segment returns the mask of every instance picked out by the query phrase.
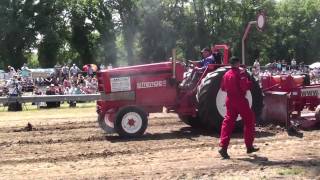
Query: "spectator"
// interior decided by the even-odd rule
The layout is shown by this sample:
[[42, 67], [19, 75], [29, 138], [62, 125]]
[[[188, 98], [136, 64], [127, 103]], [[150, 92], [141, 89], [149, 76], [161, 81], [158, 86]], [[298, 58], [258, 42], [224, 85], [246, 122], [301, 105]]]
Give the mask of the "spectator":
[[77, 74], [81, 72], [81, 71], [74, 63], [72, 67], [71, 66], [69, 73], [70, 71], [70, 76], [76, 77], [79, 75]]
[[253, 74], [255, 77], [259, 77], [260, 71], [260, 66], [259, 59], [256, 59], [253, 65], [252, 70], [253, 70]]
[[[6, 86], [8, 89], [8, 91], [9, 97], [13, 97], [20, 96], [22, 93], [22, 87], [18, 79], [18, 77], [16, 73], [7, 83]], [[20, 111], [22, 110], [22, 106], [21, 103], [17, 102], [11, 102], [13, 103], [9, 103], [8, 107], [8, 111]]]
[[[36, 95], [43, 95], [43, 93], [40, 88], [36, 87], [35, 87], [33, 91], [33, 94]], [[33, 105], [37, 105], [37, 108], [46, 107], [46, 103], [44, 102], [37, 102], [33, 103]]]
[[66, 88], [71, 88], [71, 83], [68, 79], [64, 79], [63, 83], [63, 87]]
[[14, 68], [10, 66], [8, 66], [9, 74], [9, 78], [13, 78], [13, 76], [17, 74]]
[[55, 84], [53, 85], [58, 86], [60, 81], [59, 82], [59, 77], [56, 76], [52, 76], [52, 84]]
[[282, 69], [281, 63], [279, 59], [276, 63], [277, 70], [279, 73]]
[[281, 63], [281, 69], [282, 73], [285, 73], [287, 69], [287, 62], [284, 60], [282, 60]]
[[[21, 77], [17, 74], [14, 68], [10, 66], [8, 66], [9, 73], [13, 76], [10, 78], [10, 82], [12, 80], [14, 76], [17, 81], [19, 81], [19, 86], [21, 86], [21, 92], [36, 92], [34, 91], [44, 86], [48, 86], [48, 91], [49, 89], [51, 84], [52, 84], [57, 87], [59, 86], [61, 90], [60, 89], [60, 94], [68, 94], [70, 90], [71, 86], [71, 84], [78, 84], [80, 89], [82, 93], [84, 92], [88, 94], [97, 92], [97, 81], [94, 75], [89, 76], [85, 77], [81, 73], [76, 76], [77, 77], [69, 76], [71, 77], [65, 76], [66, 77], [62, 82], [58, 81], [63, 78], [60, 78], [56, 77], [54, 73], [50, 73], [50, 75], [45, 78], [44, 78], [40, 75], [47, 74], [47, 72], [45, 73], [34, 74], [34, 80], [30, 77], [22, 77], [24, 76], [28, 76], [22, 72], [26, 70], [28, 71], [29, 69], [25, 63], [21, 69], [22, 73]], [[8, 94], [8, 88], [4, 84], [0, 89], [0, 95], [7, 94]], [[62, 73], [62, 68], [60, 73], [61, 75]], [[46, 90], [44, 90], [45, 94]]]
[[[69, 91], [69, 94], [85, 94], [83, 92], [78, 85], [79, 84], [73, 84]], [[76, 101], [70, 101], [68, 102], [70, 107], [76, 107]]]
[[89, 79], [88, 77], [85, 81], [85, 86], [84, 91], [86, 94], [90, 94], [95, 93], [97, 89], [96, 88], [95, 83], [93, 79], [89, 77]]
[[54, 77], [62, 78], [60, 77], [62, 76], [61, 71], [62, 67], [61, 66], [58, 61], [57, 63], [54, 67]]
[[64, 63], [64, 65], [61, 70], [62, 77], [62, 81], [63, 81], [67, 78], [69, 77], [69, 68], [66, 63], [65, 65]]
[[[56, 89], [54, 84], [51, 84], [48, 88], [47, 86], [46, 95], [58, 95], [59, 93], [57, 89]], [[60, 107], [60, 101], [56, 101], [54, 102], [46, 102], [47, 106], [47, 108], [53, 108]]]
[[28, 68], [26, 63], [25, 62], [21, 68], [21, 77], [25, 78], [29, 77], [31, 72], [29, 68]]
[[39, 89], [41, 88], [35, 87], [33, 91], [33, 94], [38, 95], [43, 95], [43, 92]]
[[39, 86], [44, 86], [45, 84], [45, 79], [42, 77], [37, 77], [36, 80], [35, 84]]
[[87, 72], [88, 76], [92, 78], [94, 74], [94, 71], [91, 64], [90, 65], [89, 63]]
[[16, 96], [21, 95], [22, 91], [22, 88], [21, 83], [18, 78], [18, 76], [16, 73], [6, 84], [7, 89], [8, 87], [8, 92], [9, 96]]
[[296, 69], [297, 67], [297, 63], [295, 59], [293, 58], [291, 61], [291, 69]]
[[44, 85], [49, 85], [53, 83], [53, 79], [51, 75], [49, 76], [48, 77], [44, 79]]
[[80, 85], [84, 85], [85, 83], [84, 76], [80, 74], [79, 74], [76, 84]]
[[78, 84], [74, 84], [71, 88], [70, 91], [71, 89], [71, 93], [69, 94], [83, 94], [83, 92]]

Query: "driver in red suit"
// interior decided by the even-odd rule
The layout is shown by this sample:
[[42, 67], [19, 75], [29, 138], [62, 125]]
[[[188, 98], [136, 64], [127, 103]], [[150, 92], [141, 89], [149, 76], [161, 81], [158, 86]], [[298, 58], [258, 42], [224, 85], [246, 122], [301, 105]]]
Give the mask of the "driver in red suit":
[[221, 89], [227, 93], [226, 102], [226, 107], [227, 111], [223, 121], [221, 129], [220, 144], [221, 150], [220, 148], [219, 152], [223, 159], [228, 159], [230, 158], [227, 152], [227, 149], [230, 141], [230, 137], [234, 128], [236, 120], [239, 114], [242, 118], [244, 123], [244, 134], [245, 144], [247, 149], [247, 153], [257, 152], [259, 149], [254, 147], [253, 144], [255, 132], [255, 116], [249, 105], [248, 101], [245, 96], [246, 95], [246, 91], [251, 89], [252, 83], [248, 78], [245, 70], [240, 70], [240, 59], [236, 57], [233, 57], [229, 60], [232, 67], [223, 77], [221, 85]]

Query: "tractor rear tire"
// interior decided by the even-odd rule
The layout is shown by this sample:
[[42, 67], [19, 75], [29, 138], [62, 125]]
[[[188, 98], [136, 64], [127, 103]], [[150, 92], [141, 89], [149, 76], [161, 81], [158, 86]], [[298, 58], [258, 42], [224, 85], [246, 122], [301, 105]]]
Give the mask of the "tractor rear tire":
[[115, 117], [115, 124], [114, 124], [116, 132], [122, 137], [130, 138], [135, 137], [139, 137], [143, 135], [146, 129], [148, 124], [148, 120], [147, 115], [144, 110], [135, 106], [126, 106], [128, 107], [121, 108], [117, 113]]
[[[222, 122], [224, 118], [225, 112], [225, 99], [226, 93], [220, 90], [220, 86], [222, 79], [224, 75], [231, 67], [222, 67], [217, 69], [217, 70], [207, 74], [207, 75], [201, 82], [197, 90], [198, 111], [201, 122], [204, 126], [210, 130], [214, 129], [220, 132]], [[247, 72], [250, 78], [253, 83], [253, 87], [247, 95], [249, 95], [249, 103], [252, 102], [252, 110], [254, 111], [257, 121], [262, 111], [263, 103], [263, 98], [261, 89], [258, 82], [254, 79], [252, 75]], [[237, 130], [243, 127], [242, 120], [237, 120], [235, 128]], [[224, 107], [224, 113], [221, 111]]]
[[186, 124], [194, 128], [199, 128], [203, 126], [201, 123], [201, 122], [199, 117], [193, 117], [189, 115], [179, 115], [179, 118]]
[[317, 120], [320, 128], [320, 106], [319, 104], [316, 108], [315, 112], [315, 116], [316, 122]]

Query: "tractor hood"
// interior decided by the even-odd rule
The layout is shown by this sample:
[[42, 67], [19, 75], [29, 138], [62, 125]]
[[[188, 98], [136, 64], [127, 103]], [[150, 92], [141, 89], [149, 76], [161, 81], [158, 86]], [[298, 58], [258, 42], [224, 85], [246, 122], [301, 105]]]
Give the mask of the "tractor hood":
[[[104, 91], [105, 93], [123, 91], [129, 91], [135, 88], [131, 85], [136, 84], [135, 79], [140, 79], [144, 77], [148, 78], [152, 77], [156, 78], [161, 76], [161, 77], [165, 76], [169, 80], [170, 77], [172, 77], [173, 69], [173, 65], [171, 61], [167, 61], [169, 62], [165, 62], [149, 64], [140, 65], [124, 67], [117, 68], [104, 70], [98, 72], [97, 75], [99, 87], [99, 91]], [[175, 75], [177, 82], [181, 82], [183, 79], [183, 75], [185, 70], [185, 66], [181, 63], [177, 61]], [[114, 87], [118, 87], [121, 89], [114, 89]], [[117, 83], [120, 86], [116, 86]], [[110, 85], [113, 84], [114, 86]]]
[[[116, 68], [108, 70], [103, 70], [100, 72], [104, 73], [104, 72], [109, 74], [110, 77], [129, 76], [143, 75], [150, 74], [169, 73], [171, 72], [172, 74], [172, 62], [160, 62], [162, 63], [157, 63], [140, 65], [124, 67]], [[176, 68], [183, 72], [184, 72], [183, 67], [184, 66], [179, 63], [177, 63], [177, 67]], [[180, 75], [176, 74], [178, 78], [178, 76]]]

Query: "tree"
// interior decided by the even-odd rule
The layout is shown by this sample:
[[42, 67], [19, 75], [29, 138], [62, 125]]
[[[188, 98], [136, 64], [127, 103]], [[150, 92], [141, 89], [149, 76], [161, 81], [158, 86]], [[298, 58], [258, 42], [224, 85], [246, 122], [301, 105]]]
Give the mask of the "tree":
[[79, 55], [80, 60], [79, 58], [78, 62], [84, 64], [88, 64], [98, 62], [106, 64], [115, 62], [116, 58], [116, 50], [114, 30], [114, 25], [112, 21], [112, 16], [109, 10], [108, 5], [105, 1], [101, 0], [83, 0], [81, 1], [73, 1], [71, 5], [71, 24], [72, 34], [70, 39], [70, 43], [72, 47], [76, 50]]
[[317, 0], [286, 0], [277, 4], [277, 11], [279, 15], [274, 24], [274, 27], [276, 27], [276, 39], [275, 44], [276, 56], [279, 59], [284, 59], [288, 60], [292, 58], [298, 59], [298, 62], [310, 63], [314, 61], [319, 58], [319, 52], [315, 50], [319, 45], [319, 30], [320, 2]]
[[[266, 29], [261, 33], [252, 28], [246, 43], [246, 62], [251, 65], [255, 58], [261, 58], [265, 64], [269, 61], [295, 58], [300, 62], [310, 63], [320, 59], [320, 51], [316, 51], [320, 45], [320, 27], [319, 23], [320, 11], [320, 0], [314, 0], [231, 0], [225, 1], [215, 0], [68, 0], [6, 0], [0, 2], [0, 66], [4, 67], [10, 64], [19, 68], [24, 62], [32, 61], [35, 66], [38, 60], [41, 67], [52, 67], [57, 63], [74, 62], [80, 64], [98, 63], [109, 64], [119, 64], [119, 60], [125, 60], [129, 65], [162, 61], [167, 60], [171, 56], [171, 49], [177, 48], [179, 57], [186, 59], [199, 59], [199, 49], [217, 44], [227, 44], [231, 47], [233, 55], [241, 56], [241, 38], [248, 22], [256, 19], [256, 15], [259, 10], [265, 10], [267, 17]], [[38, 56], [33, 54], [38, 50]]]
[[0, 21], [1, 25], [0, 30], [0, 55], [1, 61], [3, 66], [11, 65], [17, 68], [21, 67], [23, 63], [27, 62], [27, 60], [24, 53], [32, 47], [32, 45], [35, 41], [35, 34], [34, 25], [35, 27], [34, 18], [34, 13], [33, 0], [14, 0], [10, 1], [0, 1]]
[[73, 2], [71, 6], [71, 31], [72, 33], [70, 41], [72, 47], [76, 50], [79, 55], [78, 63], [87, 64], [93, 63], [94, 59], [93, 54], [93, 43], [90, 41], [89, 36], [91, 32], [93, 29], [91, 21], [88, 21], [86, 12], [87, 8], [86, 3], [87, 1], [83, 0], [81, 1], [73, 1]]
[[35, 13], [37, 14], [35, 18], [36, 22], [36, 29], [38, 34], [41, 38], [38, 47], [39, 53], [38, 57], [39, 63], [41, 67], [52, 67], [59, 61], [58, 56], [60, 51], [59, 51], [63, 44], [65, 36], [66, 30], [65, 20], [63, 14], [65, 5], [64, 1], [48, 0], [40, 0], [38, 4], [35, 5]]
[[134, 59], [134, 52], [133, 52], [135, 36], [137, 32], [139, 24], [138, 18], [139, 20], [138, 13], [137, 0], [117, 0], [112, 3], [111, 2], [111, 7], [115, 8], [120, 17], [122, 34], [124, 39], [124, 44], [126, 51], [126, 56], [128, 63], [128, 64], [132, 65], [136, 63]]
[[91, 34], [92, 39], [95, 39], [95, 43], [94, 46], [98, 49], [95, 53], [95, 57], [96, 61], [105, 64], [111, 64], [109, 63], [115, 64], [117, 57], [117, 51], [115, 41], [116, 41], [115, 32], [115, 26], [113, 21], [112, 18], [111, 10], [109, 6], [105, 1], [101, 0], [98, 1], [90, 0], [89, 3], [88, 17], [91, 22], [92, 20], [92, 24], [96, 32], [97, 33], [93, 32]]

